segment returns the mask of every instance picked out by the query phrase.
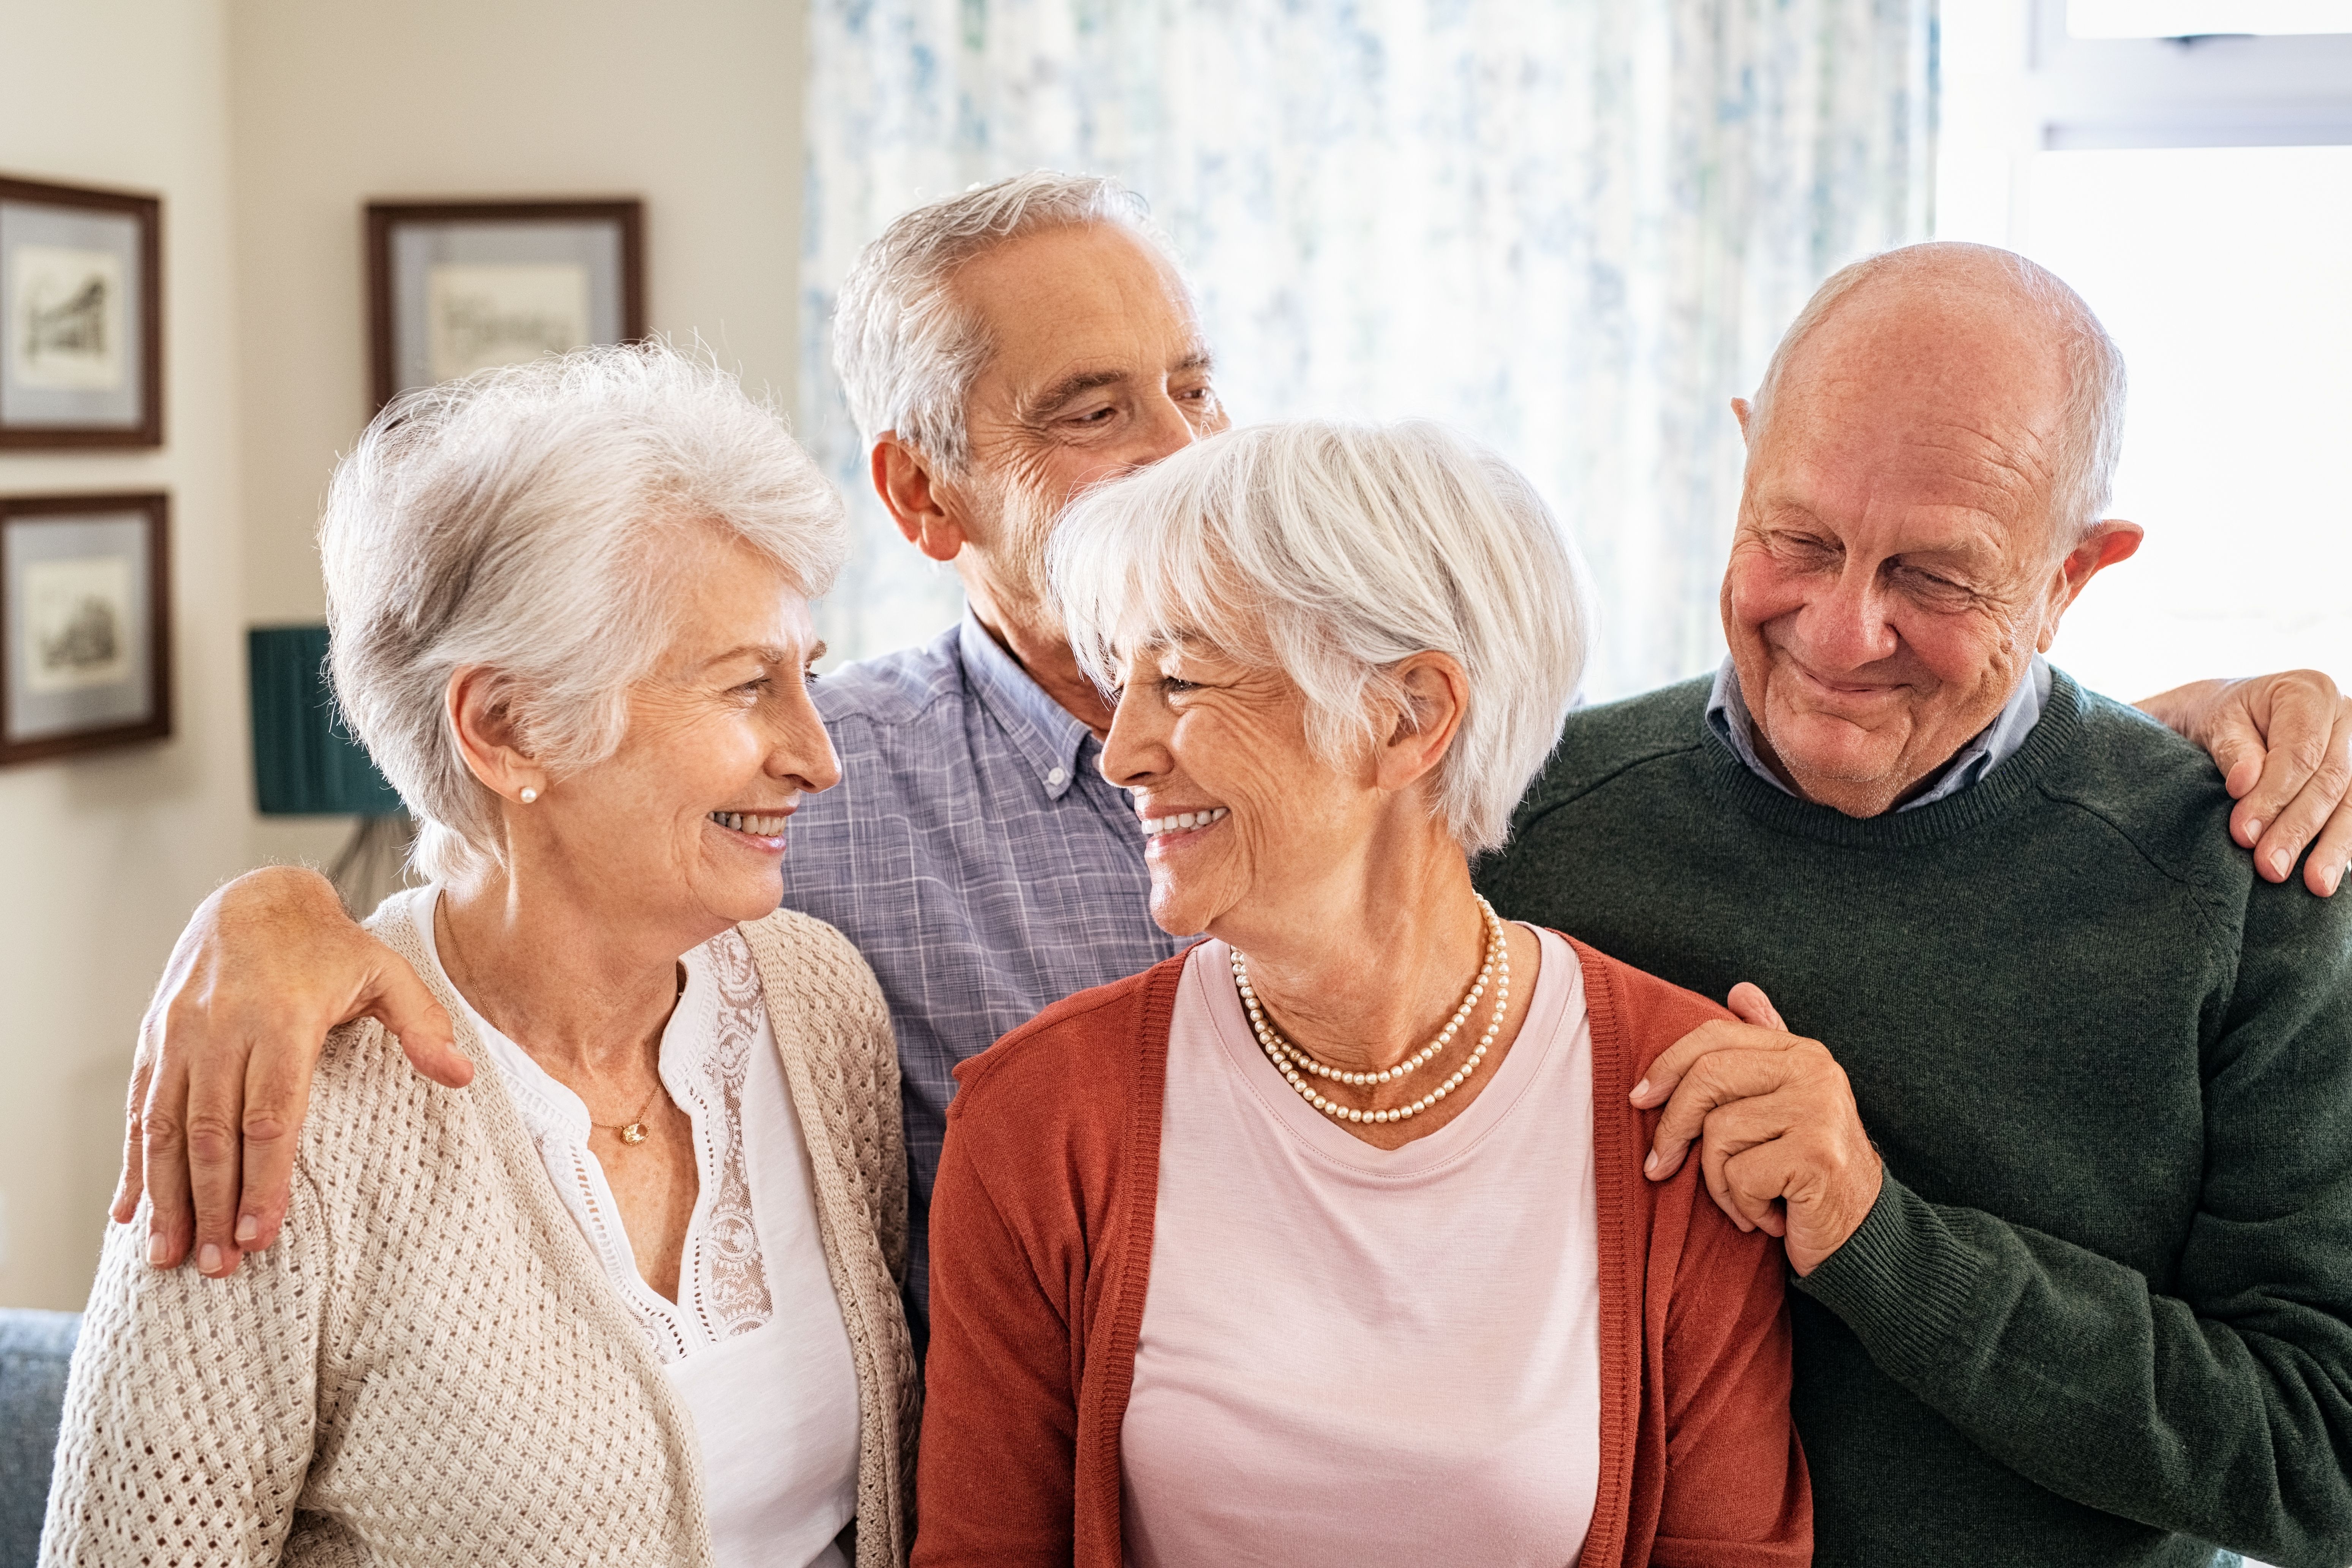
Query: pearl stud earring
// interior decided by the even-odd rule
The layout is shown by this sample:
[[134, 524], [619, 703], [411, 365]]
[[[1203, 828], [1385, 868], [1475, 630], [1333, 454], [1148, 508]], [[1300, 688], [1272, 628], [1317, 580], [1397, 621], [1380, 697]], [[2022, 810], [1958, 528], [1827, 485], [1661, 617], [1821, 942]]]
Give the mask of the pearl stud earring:
[[520, 793], [520, 799], [522, 804], [527, 805], [534, 803], [540, 795], [536, 788], [526, 786]]

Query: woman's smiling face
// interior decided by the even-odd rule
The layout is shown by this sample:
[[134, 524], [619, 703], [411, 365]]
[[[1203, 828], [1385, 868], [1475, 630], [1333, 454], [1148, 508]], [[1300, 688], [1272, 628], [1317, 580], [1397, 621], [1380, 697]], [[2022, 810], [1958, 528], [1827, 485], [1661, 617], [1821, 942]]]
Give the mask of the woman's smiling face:
[[1297, 683], [1278, 669], [1238, 661], [1213, 647], [1179, 641], [1140, 650], [1125, 661], [1123, 685], [1102, 758], [1106, 777], [1128, 790], [1145, 827], [1154, 921], [1171, 934], [1209, 932], [1244, 945], [1248, 927], [1262, 917], [1279, 919], [1285, 905], [1360, 853], [1383, 804], [1369, 761], [1352, 769], [1334, 768], [1307, 740], [1307, 701]]
[[702, 931], [696, 943], [739, 921], [761, 918], [779, 907], [787, 820], [804, 795], [830, 788], [841, 777], [838, 763], [811, 699], [809, 668], [821, 654], [805, 600], [774, 564], [739, 542], [705, 537], [674, 565], [677, 635], [655, 670], [630, 687], [624, 739], [612, 756], [552, 781], [535, 805], [510, 808], [510, 819], [554, 840], [551, 847], [583, 896], [626, 907], [628, 920]]

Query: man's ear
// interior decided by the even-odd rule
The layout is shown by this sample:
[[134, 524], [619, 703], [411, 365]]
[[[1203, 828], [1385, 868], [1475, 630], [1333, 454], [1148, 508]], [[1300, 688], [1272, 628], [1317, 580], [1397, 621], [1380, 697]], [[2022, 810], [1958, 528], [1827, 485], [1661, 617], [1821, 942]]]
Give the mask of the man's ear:
[[549, 788], [549, 773], [520, 744], [520, 738], [511, 704], [511, 691], [485, 666], [464, 666], [453, 672], [445, 691], [445, 712], [467, 767], [484, 786], [506, 799], [519, 801], [526, 789], [541, 795]]
[[2047, 653], [2052, 646], [2062, 617], [2095, 574], [2127, 559], [2137, 551], [2145, 536], [2141, 526], [2120, 519], [2107, 519], [2095, 524], [2089, 533], [2064, 557], [2059, 568], [2063, 579], [2039, 638], [2039, 650]]
[[1744, 446], [1748, 442], [1750, 418], [1752, 408], [1748, 399], [1735, 397], [1730, 400], [1730, 405], [1741, 434]]
[[876, 491], [890, 512], [900, 532], [930, 559], [944, 563], [953, 561], [968, 540], [955, 501], [935, 477], [930, 458], [890, 431], [877, 438], [871, 455], [871, 474]]
[[1466, 674], [1459, 663], [1444, 653], [1428, 652], [1412, 656], [1397, 666], [1393, 672], [1410, 707], [1380, 749], [1376, 768], [1380, 786], [1392, 790], [1405, 789], [1429, 773], [1442, 762], [1467, 713], [1470, 694]]

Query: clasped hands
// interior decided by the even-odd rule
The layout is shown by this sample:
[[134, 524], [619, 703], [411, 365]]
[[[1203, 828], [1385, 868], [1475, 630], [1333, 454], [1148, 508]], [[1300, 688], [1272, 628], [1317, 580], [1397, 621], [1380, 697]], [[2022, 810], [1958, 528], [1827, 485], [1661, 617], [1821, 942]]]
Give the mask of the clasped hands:
[[1743, 982], [1729, 995], [1736, 1019], [1713, 1020], [1690, 1032], [1657, 1058], [1630, 1097], [1638, 1110], [1664, 1107], [1643, 1169], [1653, 1182], [1671, 1178], [1696, 1149], [1707, 1191], [1739, 1228], [1781, 1237], [1789, 1261], [1799, 1276], [1808, 1274], [1859, 1228], [1879, 1195], [1884, 1164], [1864, 1129], [1845, 1073], [1821, 1042], [1793, 1035], [1761, 988]]

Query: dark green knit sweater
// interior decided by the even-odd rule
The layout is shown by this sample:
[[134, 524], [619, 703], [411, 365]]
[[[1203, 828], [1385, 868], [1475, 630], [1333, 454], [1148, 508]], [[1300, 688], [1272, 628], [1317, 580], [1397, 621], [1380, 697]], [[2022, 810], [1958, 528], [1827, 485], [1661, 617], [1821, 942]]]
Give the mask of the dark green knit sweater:
[[2220, 1545], [2289, 1568], [2352, 1563], [2352, 892], [2330, 901], [2259, 880], [2227, 833], [2228, 800], [2208, 759], [2164, 729], [2060, 676], [2025, 747], [1970, 790], [1918, 810], [1858, 821], [1784, 795], [1747, 770], [1705, 724], [1706, 680], [1572, 715], [1555, 759], [1523, 805], [1513, 846], [1481, 867], [1480, 883], [1506, 914], [1561, 928], [1618, 957], [1719, 1000], [1741, 978], [1763, 984], [1794, 1030], [1825, 1042], [1845, 1068], [1888, 1177], [1864, 1226], [1793, 1290], [1795, 1408], [1815, 1488], [1820, 1564], [2203, 1564]]

